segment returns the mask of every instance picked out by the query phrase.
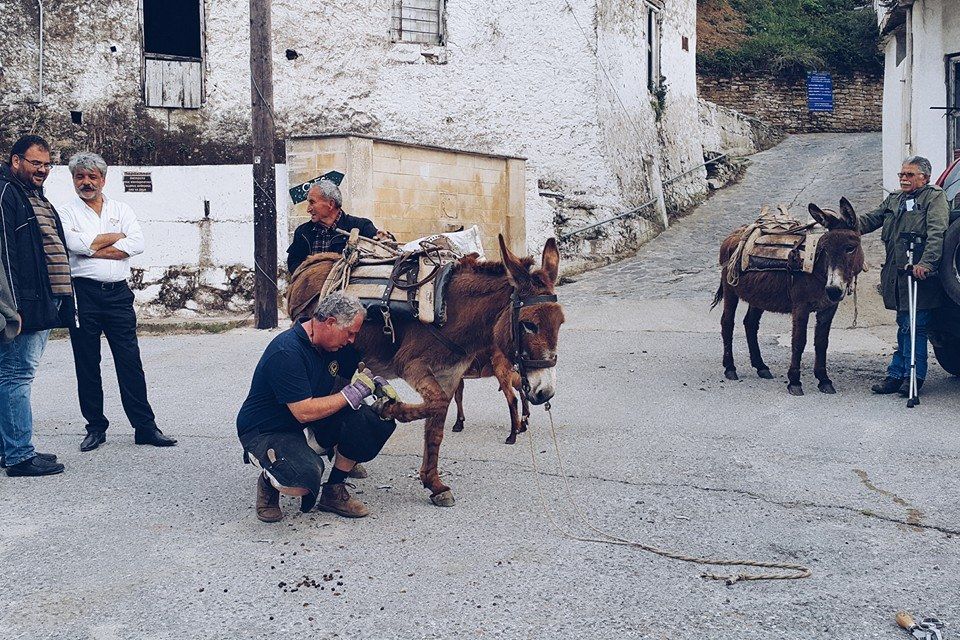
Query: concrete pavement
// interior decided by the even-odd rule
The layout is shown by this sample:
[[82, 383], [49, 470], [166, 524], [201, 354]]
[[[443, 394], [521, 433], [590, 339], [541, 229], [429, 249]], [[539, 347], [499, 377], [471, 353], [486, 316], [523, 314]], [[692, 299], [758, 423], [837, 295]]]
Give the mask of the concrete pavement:
[[[433, 507], [415, 477], [422, 441], [419, 423], [401, 426], [359, 486], [374, 515], [355, 522], [324, 513], [298, 514], [294, 500], [283, 499], [287, 518], [277, 526], [259, 523], [253, 513], [255, 472], [242, 464], [233, 422], [260, 352], [274, 334], [245, 328], [218, 335], [152, 336], [141, 339], [150, 392], [162, 428], [181, 440], [172, 451], [137, 447], [123, 418], [110, 365], [104, 380], [112, 423], [106, 445], [91, 454], [77, 451], [82, 432], [68, 342], [51, 342], [34, 388], [38, 444], [62, 457], [67, 473], [44, 479], [0, 478], [0, 627], [9, 638], [268, 638], [900, 638], [892, 618], [900, 608], [960, 624], [960, 526], [957, 424], [960, 384], [933, 364], [922, 405], [908, 412], [900, 398], [876, 398], [866, 386], [883, 369], [893, 339], [888, 317], [869, 313], [871, 292], [860, 286], [866, 328], [851, 330], [839, 319], [829, 360], [838, 395], [817, 394], [809, 361], [803, 372], [808, 395], [795, 398], [785, 392], [787, 322], [765, 316], [761, 343], [776, 380], [752, 378], [740, 328], [735, 337], [743, 381], [725, 381], [720, 363], [719, 312], [706, 312], [718, 279], [713, 263], [719, 234], [753, 218], [759, 194], [777, 184], [777, 195], [833, 202], [845, 192], [859, 208], [879, 199], [879, 135], [795, 137], [755, 158], [743, 183], [719, 193], [631, 260], [591, 273], [559, 289], [568, 320], [561, 339], [559, 392], [552, 406], [574, 496], [594, 523], [618, 534], [686, 553], [803, 562], [815, 571], [810, 580], [724, 585], [699, 578], [702, 568], [619, 547], [567, 540], [552, 530], [539, 505], [526, 439], [509, 448], [506, 408], [493, 380], [467, 382], [465, 432], [446, 435], [440, 465], [459, 502], [451, 510]], [[532, 426], [550, 504], [565, 527], [577, 527], [551, 460], [546, 415], [535, 408]], [[689, 249], [693, 237], [703, 237], [707, 248]]]

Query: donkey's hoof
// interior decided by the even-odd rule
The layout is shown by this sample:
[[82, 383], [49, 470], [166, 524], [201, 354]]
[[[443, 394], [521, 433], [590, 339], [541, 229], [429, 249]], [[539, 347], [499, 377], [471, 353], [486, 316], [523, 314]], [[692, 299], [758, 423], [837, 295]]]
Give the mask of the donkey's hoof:
[[803, 396], [804, 394], [801, 384], [788, 384], [787, 390], [791, 395], [798, 396]]
[[505, 444], [510, 445], [512, 445], [516, 443], [516, 434], [512, 433], [505, 439]]
[[735, 369], [727, 369], [724, 374], [726, 379], [735, 381], [739, 379], [737, 373]]
[[758, 376], [763, 379], [773, 379], [773, 376], [769, 369], [765, 368], [759, 369], [757, 371]]
[[835, 394], [836, 390], [830, 381], [825, 381], [827, 382], [822, 382], [818, 385], [818, 389], [823, 393], [828, 394]]
[[451, 507], [455, 505], [455, 500], [451, 490], [449, 489], [434, 495], [430, 498], [434, 505], [444, 507]]
[[523, 433], [527, 431], [528, 427], [528, 417], [525, 417], [521, 419], [520, 424], [518, 429], [518, 433]]
[[458, 419], [454, 424], [452, 428], [453, 433], [454, 432], [462, 432], [464, 428], [464, 421]]

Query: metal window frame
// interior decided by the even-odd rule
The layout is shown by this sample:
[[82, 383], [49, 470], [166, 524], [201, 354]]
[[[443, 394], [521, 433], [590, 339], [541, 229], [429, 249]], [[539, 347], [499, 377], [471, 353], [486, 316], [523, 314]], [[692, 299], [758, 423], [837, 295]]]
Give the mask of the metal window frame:
[[661, 54], [662, 38], [662, 25], [663, 3], [655, 0], [645, 0], [644, 7], [646, 14], [645, 21], [647, 52], [647, 62], [646, 66], [648, 91], [652, 93], [660, 87], [662, 72], [662, 58]]
[[960, 52], [945, 55], [945, 79], [946, 99], [945, 104], [948, 108], [945, 115], [947, 131], [946, 142], [946, 165], [949, 166], [953, 162], [955, 152], [960, 146], [960, 113], [956, 113], [950, 108], [960, 108]]

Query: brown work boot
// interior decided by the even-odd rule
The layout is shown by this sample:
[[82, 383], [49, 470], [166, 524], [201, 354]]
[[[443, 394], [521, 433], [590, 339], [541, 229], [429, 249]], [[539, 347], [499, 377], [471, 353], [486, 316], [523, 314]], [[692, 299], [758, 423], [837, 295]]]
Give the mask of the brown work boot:
[[363, 479], [368, 477], [368, 473], [364, 466], [360, 463], [356, 463], [353, 468], [348, 475], [350, 478], [357, 479]]
[[345, 482], [335, 484], [324, 484], [317, 506], [320, 510], [335, 513], [345, 517], [358, 518], [367, 516], [370, 512], [363, 503], [349, 494]]
[[256, 510], [258, 519], [264, 522], [271, 523], [281, 521], [283, 514], [279, 506], [280, 496], [280, 492], [272, 486], [264, 473], [261, 473], [257, 482], [257, 489]]

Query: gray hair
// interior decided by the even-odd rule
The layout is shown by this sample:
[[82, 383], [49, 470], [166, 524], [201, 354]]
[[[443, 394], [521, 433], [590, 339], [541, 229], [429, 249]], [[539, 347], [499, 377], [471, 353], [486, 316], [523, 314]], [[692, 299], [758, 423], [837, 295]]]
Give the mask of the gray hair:
[[99, 171], [102, 177], [105, 177], [107, 172], [107, 164], [101, 156], [92, 152], [78, 152], [71, 157], [68, 164], [71, 175], [75, 175], [78, 170], [95, 170]]
[[903, 161], [902, 165], [915, 165], [920, 171], [923, 174], [929, 179], [932, 173], [932, 166], [929, 160], [924, 157], [915, 155], [907, 158]]
[[317, 189], [323, 198], [335, 204], [338, 208], [342, 208], [342, 195], [338, 186], [333, 182], [327, 179], [323, 179], [313, 183], [309, 190]]
[[364, 308], [356, 297], [338, 292], [334, 292], [319, 300], [312, 316], [317, 322], [322, 322], [329, 318], [334, 318], [338, 326], [343, 327], [348, 325], [355, 319], [357, 315], [366, 313]]

